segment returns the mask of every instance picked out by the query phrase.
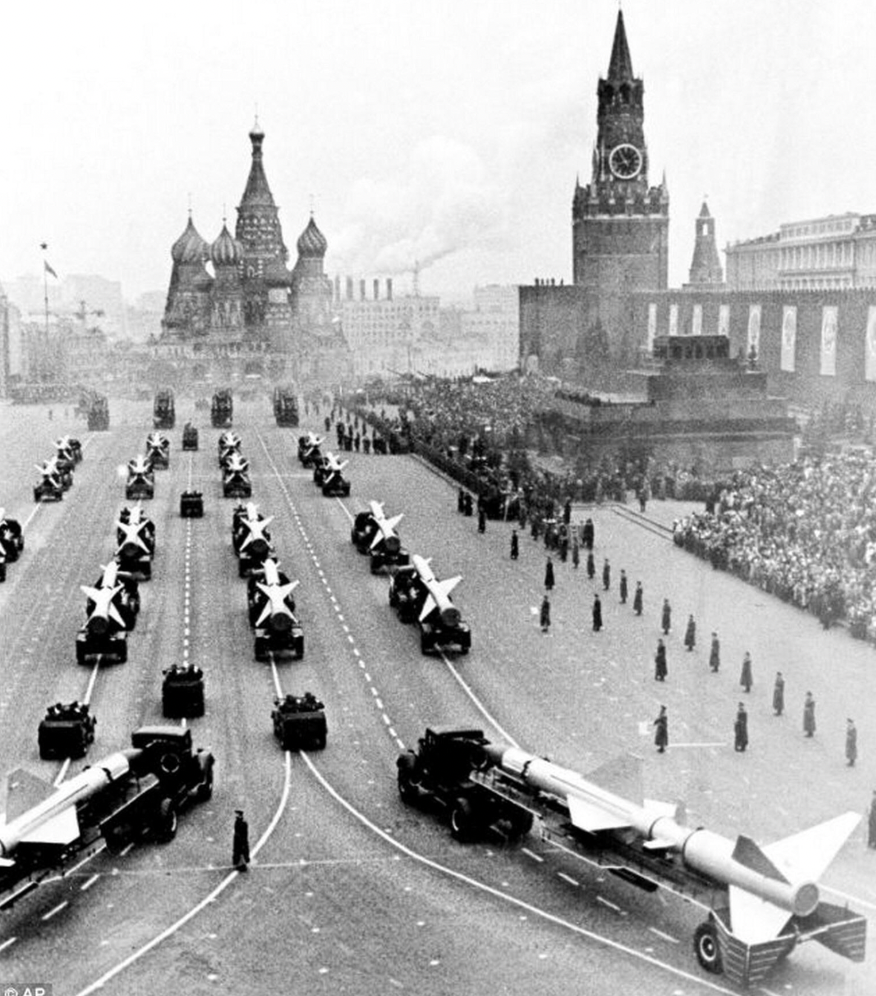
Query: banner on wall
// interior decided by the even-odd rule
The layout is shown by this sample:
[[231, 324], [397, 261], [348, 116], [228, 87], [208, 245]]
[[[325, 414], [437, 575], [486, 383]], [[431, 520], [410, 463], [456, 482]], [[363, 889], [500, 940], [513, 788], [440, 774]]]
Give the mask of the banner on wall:
[[750, 305], [749, 315], [747, 343], [746, 350], [746, 357], [749, 356], [753, 347], [756, 355], [759, 359], [760, 353], [761, 309], [761, 305]]
[[876, 381], [876, 306], [870, 306], [868, 312], [866, 336], [865, 379], [868, 381]]
[[656, 336], [657, 318], [657, 303], [650, 303], [648, 307], [647, 342], [647, 348], [649, 353], [653, 351], [654, 340]]
[[678, 336], [678, 304], [671, 304], [669, 312], [669, 336]]
[[692, 312], [692, 320], [691, 331], [692, 335], [698, 336], [702, 335], [702, 304], [694, 304]]
[[824, 306], [822, 314], [821, 350], [820, 374], [826, 376], [835, 376], [836, 368], [837, 322], [837, 314], [838, 310], [836, 306]]
[[795, 372], [795, 366], [797, 312], [796, 306], [785, 306], [783, 310], [781, 348], [781, 357], [780, 370], [787, 372]]
[[718, 322], [718, 335], [729, 337], [730, 317], [730, 306], [725, 304], [719, 305]]

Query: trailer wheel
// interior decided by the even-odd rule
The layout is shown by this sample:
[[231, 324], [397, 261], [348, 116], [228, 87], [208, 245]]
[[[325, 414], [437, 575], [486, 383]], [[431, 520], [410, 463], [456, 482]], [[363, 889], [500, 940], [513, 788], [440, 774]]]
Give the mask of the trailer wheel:
[[458, 797], [453, 803], [450, 818], [450, 825], [452, 836], [457, 840], [461, 842], [471, 841], [476, 835], [477, 826], [474, 808], [470, 800], [464, 797]]
[[723, 970], [722, 959], [718, 939], [718, 933], [712, 922], [706, 921], [698, 926], [694, 935], [694, 949], [698, 960], [702, 968], [713, 974], [720, 974]]
[[175, 803], [170, 799], [166, 798], [161, 801], [159, 809], [155, 830], [155, 836], [158, 841], [163, 843], [172, 841], [176, 836], [178, 825], [178, 818]]
[[516, 838], [524, 836], [530, 832], [533, 826], [534, 818], [532, 813], [514, 806], [507, 814], [510, 832], [512, 838]]
[[204, 770], [203, 780], [198, 787], [197, 792], [197, 799], [202, 802], [209, 801], [213, 795], [213, 788], [214, 778], [212, 765]]

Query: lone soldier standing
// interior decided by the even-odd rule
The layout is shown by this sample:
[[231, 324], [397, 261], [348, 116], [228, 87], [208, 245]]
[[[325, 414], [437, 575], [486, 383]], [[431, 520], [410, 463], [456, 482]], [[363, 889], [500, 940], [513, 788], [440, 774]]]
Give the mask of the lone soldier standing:
[[667, 661], [665, 645], [663, 639], [658, 639], [658, 643], [655, 658], [655, 680], [664, 682], [668, 672], [667, 667]]
[[544, 586], [548, 592], [552, 591], [555, 583], [554, 571], [553, 567], [552, 558], [548, 555], [546, 564], [544, 582]]
[[807, 738], [813, 737], [816, 729], [815, 710], [815, 701], [812, 695], [811, 691], [807, 691], [804, 705], [803, 726], [804, 732]]
[[696, 624], [693, 616], [691, 613], [688, 620], [684, 639], [684, 643], [688, 651], [692, 651], [694, 649], [696, 641]]
[[736, 752], [744, 752], [748, 744], [748, 732], [747, 723], [748, 719], [744, 704], [741, 701], [738, 705], [738, 709], [734, 725], [735, 745]]
[[601, 602], [597, 593], [594, 597], [594, 602], [592, 610], [593, 630], [595, 632], [599, 632], [602, 627], [602, 611]]
[[587, 561], [587, 571], [588, 577], [591, 581], [594, 577], [595, 573], [595, 566], [594, 557], [592, 552], [588, 552]]
[[237, 871], [247, 871], [250, 858], [248, 831], [248, 824], [244, 817], [243, 810], [237, 809], [235, 813], [235, 819], [233, 831], [233, 857], [232, 862]]
[[610, 588], [610, 567], [608, 559], [605, 558], [602, 574], [603, 589], [607, 592]]
[[752, 668], [752, 662], [750, 652], [746, 650], [743, 661], [740, 679], [740, 684], [744, 689], [746, 693], [749, 693], [753, 683]]
[[519, 555], [519, 542], [517, 530], [513, 529], [512, 531], [510, 549], [510, 556], [512, 560], [517, 560]]
[[653, 724], [655, 728], [655, 744], [658, 748], [658, 752], [663, 753], [668, 745], [668, 719], [665, 705], [661, 705], [659, 714]]
[[486, 523], [486, 515], [485, 511], [483, 507], [479, 507], [478, 512], [478, 533], [485, 533]]
[[709, 663], [710, 668], [713, 673], [718, 673], [720, 666], [720, 643], [716, 632], [712, 632], [711, 637], [711, 645]]
[[542, 602], [540, 612], [540, 624], [543, 633], [548, 633], [551, 625], [551, 609], [548, 595], [545, 595]]
[[622, 569], [619, 582], [620, 600], [621, 604], [626, 604], [628, 595], [628, 582], [625, 570]]
[[876, 790], [874, 790], [868, 817], [868, 847], [876, 849]]
[[588, 517], [582, 529], [582, 540], [583, 544], [587, 549], [592, 551], [594, 547], [595, 532], [593, 523], [591, 518]]
[[671, 607], [668, 599], [666, 597], [663, 603], [661, 624], [664, 635], [668, 635], [671, 627]]
[[776, 675], [773, 694], [773, 707], [775, 716], [782, 716], [784, 708], [784, 692], [785, 682], [781, 671], [777, 671]]
[[857, 757], [857, 731], [853, 720], [850, 717], [847, 721], [845, 752], [847, 760], [847, 766], [854, 767]]
[[641, 581], [637, 581], [633, 602], [633, 608], [636, 615], [641, 617], [643, 610], [643, 590]]

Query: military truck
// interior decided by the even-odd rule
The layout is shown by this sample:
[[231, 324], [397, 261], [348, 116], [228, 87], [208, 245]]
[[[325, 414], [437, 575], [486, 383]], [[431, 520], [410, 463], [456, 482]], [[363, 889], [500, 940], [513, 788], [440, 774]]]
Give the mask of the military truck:
[[182, 438], [182, 450], [197, 451], [199, 448], [199, 433], [197, 428], [190, 423], [186, 423], [183, 429]]
[[284, 750], [325, 749], [327, 734], [327, 724], [323, 703], [308, 691], [302, 696], [295, 696], [288, 694], [283, 698], [275, 698], [274, 703], [275, 707], [271, 714], [275, 736]]
[[205, 711], [204, 675], [201, 668], [193, 666], [179, 666], [175, 664], [163, 671], [162, 694], [162, 713], [167, 718], [190, 718], [203, 716]]
[[91, 714], [89, 705], [75, 701], [68, 703], [59, 703], [49, 706], [44, 719], [40, 723], [38, 729], [38, 745], [41, 759], [48, 760], [71, 758], [75, 759], [84, 756], [95, 737], [96, 718]]
[[204, 512], [202, 492], [191, 490], [183, 491], [180, 497], [180, 517], [203, 517]]
[[153, 427], [157, 429], [172, 429], [175, 425], [175, 402], [173, 390], [166, 388], [156, 392], [153, 405]]

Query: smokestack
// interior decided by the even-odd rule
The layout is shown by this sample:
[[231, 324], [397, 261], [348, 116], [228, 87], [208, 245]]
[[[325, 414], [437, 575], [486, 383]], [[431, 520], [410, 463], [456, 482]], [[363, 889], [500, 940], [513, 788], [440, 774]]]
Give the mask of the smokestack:
[[353, 301], [353, 278], [348, 276], [346, 279], [346, 296], [348, 301]]
[[359, 285], [360, 293], [360, 299], [365, 302], [366, 299], [366, 283], [365, 279], [360, 279]]
[[373, 279], [373, 296], [375, 301], [379, 301], [379, 279]]
[[387, 300], [392, 301], [393, 295], [393, 286], [392, 277], [386, 279], [386, 294]]

